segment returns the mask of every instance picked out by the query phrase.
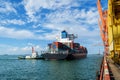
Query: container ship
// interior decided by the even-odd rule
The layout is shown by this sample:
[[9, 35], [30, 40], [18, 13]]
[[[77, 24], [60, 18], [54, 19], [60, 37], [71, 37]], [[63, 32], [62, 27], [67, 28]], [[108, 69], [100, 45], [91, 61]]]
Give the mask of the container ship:
[[57, 39], [55, 42], [48, 44], [48, 50], [43, 52], [42, 52], [41, 56], [45, 59], [50, 59], [61, 60], [68, 59], [66, 60], [78, 59], [85, 58], [86, 57], [88, 52], [86, 47], [82, 46], [78, 43], [76, 43], [75, 44], [74, 39], [78, 37], [73, 34], [68, 34], [64, 29], [61, 33], [61, 36], [58, 38]]

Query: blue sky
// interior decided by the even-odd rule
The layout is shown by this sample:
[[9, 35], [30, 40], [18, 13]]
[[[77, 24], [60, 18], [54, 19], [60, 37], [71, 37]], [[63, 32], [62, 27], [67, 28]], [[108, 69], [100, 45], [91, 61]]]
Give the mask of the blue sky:
[[[97, 44], [102, 44], [102, 40], [101, 40], [99, 31], [98, 22], [97, 22], [99, 17], [96, 4], [97, 0], [0, 0], [0, 48], [0, 54], [31, 54], [31, 46], [34, 46], [37, 52], [38, 50], [39, 54], [41, 50], [45, 50], [47, 46], [47, 44], [51, 42], [56, 40], [56, 36], [58, 36], [62, 30], [65, 30], [69, 32], [70, 33], [78, 34], [78, 39], [74, 40], [82, 45], [87, 47], [90, 54], [93, 53], [98, 53], [99, 47], [102, 51], [103, 50], [102, 46], [93, 46]], [[104, 5], [107, 3], [107, 0], [103, 0], [102, 5], [106, 7], [102, 8], [104, 9], [108, 8]]]

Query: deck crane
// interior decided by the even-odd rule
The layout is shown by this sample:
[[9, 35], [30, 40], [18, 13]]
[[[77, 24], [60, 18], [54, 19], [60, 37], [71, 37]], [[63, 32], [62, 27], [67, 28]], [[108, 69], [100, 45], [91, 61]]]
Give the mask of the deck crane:
[[101, 4], [100, 5], [100, 0], [98, 0], [97, 4], [99, 15], [100, 15], [100, 19], [98, 19], [99, 28], [100, 28], [101, 37], [103, 41], [105, 54], [107, 55], [108, 53], [108, 33], [107, 20], [107, 10], [102, 11]]

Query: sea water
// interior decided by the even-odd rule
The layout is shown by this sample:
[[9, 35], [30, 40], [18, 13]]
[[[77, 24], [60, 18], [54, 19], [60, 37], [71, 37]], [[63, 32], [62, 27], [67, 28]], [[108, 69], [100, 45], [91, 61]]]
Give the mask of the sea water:
[[1, 55], [0, 58], [0, 80], [96, 80], [96, 72], [99, 70], [102, 58], [102, 55], [99, 55], [91, 54], [87, 56], [88, 57], [83, 59], [77, 60], [20, 60], [16, 58], [19, 56], [15, 55]]

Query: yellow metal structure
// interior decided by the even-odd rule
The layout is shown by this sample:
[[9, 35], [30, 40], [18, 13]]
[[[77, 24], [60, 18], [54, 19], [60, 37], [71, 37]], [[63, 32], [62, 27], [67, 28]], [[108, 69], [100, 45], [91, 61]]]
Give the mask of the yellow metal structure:
[[98, 8], [99, 16], [100, 14], [99, 24], [101, 35], [103, 41], [105, 52], [106, 55], [108, 53], [115, 63], [120, 64], [120, 0], [108, 0], [108, 10], [106, 10], [102, 11], [101, 4], [100, 5], [100, 0], [98, 0], [97, 4]]
[[108, 38], [109, 50], [110, 56], [114, 61], [116, 63], [120, 64], [120, 0], [108, 0], [108, 14], [107, 18], [108, 32]]

